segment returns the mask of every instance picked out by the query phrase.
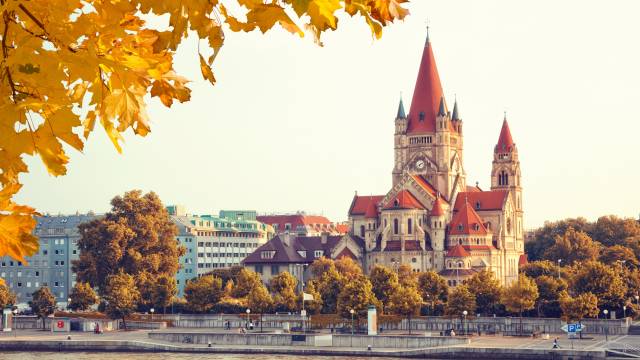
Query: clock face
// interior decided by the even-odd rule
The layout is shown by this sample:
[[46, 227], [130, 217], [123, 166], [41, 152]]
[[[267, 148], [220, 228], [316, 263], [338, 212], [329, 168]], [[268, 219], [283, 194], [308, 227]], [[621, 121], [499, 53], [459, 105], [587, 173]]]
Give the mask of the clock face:
[[424, 169], [426, 164], [424, 160], [422, 159], [418, 159], [415, 164], [415, 165], [418, 170], [422, 170]]

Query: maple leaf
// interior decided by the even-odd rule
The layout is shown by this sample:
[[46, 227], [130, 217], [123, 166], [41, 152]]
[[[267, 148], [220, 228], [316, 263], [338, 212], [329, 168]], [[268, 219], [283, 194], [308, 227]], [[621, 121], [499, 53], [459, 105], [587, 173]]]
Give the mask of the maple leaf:
[[207, 63], [204, 58], [201, 54], [199, 54], [200, 64], [201, 73], [202, 73], [204, 79], [208, 80], [212, 85], [215, 85], [216, 80], [210, 67]]

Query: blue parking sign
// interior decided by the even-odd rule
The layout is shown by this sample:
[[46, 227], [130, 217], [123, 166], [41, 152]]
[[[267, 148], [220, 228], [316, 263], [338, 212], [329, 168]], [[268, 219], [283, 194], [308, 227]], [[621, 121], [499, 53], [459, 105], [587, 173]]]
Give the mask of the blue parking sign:
[[568, 324], [568, 327], [567, 332], [571, 333], [575, 333], [577, 330], [577, 326], [578, 328], [577, 324]]

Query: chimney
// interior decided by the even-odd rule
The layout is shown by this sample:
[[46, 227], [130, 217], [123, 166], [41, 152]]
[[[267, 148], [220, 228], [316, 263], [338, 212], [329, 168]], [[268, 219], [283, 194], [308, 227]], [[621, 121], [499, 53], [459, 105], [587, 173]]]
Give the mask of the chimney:
[[326, 232], [322, 232], [321, 235], [321, 244], [327, 244], [328, 237], [328, 233]]
[[285, 232], [282, 236], [281, 238], [284, 245], [287, 246], [291, 247], [292, 245], [292, 243], [296, 235], [288, 232]]

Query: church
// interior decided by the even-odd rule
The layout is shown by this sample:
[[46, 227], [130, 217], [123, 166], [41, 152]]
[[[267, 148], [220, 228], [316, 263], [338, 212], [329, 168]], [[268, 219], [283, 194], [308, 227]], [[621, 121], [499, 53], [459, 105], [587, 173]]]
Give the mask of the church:
[[525, 262], [521, 175], [518, 151], [505, 116], [493, 153], [490, 189], [484, 190], [477, 186], [468, 186], [464, 165], [463, 121], [456, 100], [450, 112], [445, 98], [437, 69], [432, 46], [427, 36], [408, 114], [401, 98], [395, 119], [394, 150], [394, 166], [392, 172], [392, 187], [386, 194], [377, 196], [354, 196], [348, 213], [350, 235], [363, 238], [365, 246], [363, 268], [368, 272], [377, 264], [395, 268], [406, 263], [415, 272], [434, 270], [444, 277], [451, 286], [458, 285], [475, 273], [484, 269], [491, 270], [504, 286], [517, 279], [519, 265]]

